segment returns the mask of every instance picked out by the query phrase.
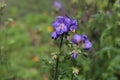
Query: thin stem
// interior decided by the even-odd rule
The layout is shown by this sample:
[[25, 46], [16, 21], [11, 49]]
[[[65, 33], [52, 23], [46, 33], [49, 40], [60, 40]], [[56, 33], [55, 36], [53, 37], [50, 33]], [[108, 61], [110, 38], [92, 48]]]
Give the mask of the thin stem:
[[74, 75], [72, 74], [71, 80], [73, 80]]
[[61, 50], [63, 41], [64, 33], [63, 35], [62, 33], [61, 38], [60, 46], [59, 47], [61, 52]]
[[[59, 61], [59, 56], [58, 54], [56, 61], [56, 65], [55, 69], [54, 80], [58, 80], [58, 73]], [[61, 49], [62, 47], [64, 34], [62, 34], [61, 37], [60, 46], [59, 44], [60, 52], [61, 54]]]
[[57, 80], [58, 74], [58, 70], [59, 60], [59, 56], [56, 60], [56, 64], [55, 71], [54, 80]]

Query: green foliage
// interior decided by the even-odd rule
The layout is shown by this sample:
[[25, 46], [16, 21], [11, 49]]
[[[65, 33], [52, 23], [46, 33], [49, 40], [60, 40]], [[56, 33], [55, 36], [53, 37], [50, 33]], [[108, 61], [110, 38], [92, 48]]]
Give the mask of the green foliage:
[[[93, 45], [92, 49], [83, 55], [79, 54], [78, 58], [76, 60], [78, 66], [79, 72], [77, 76], [78, 80], [119, 80], [120, 78], [120, 23], [120, 7], [119, 0], [115, 0], [115, 2], [111, 2], [111, 0], [71, 0], [72, 2], [69, 0], [64, 1], [60, 0], [63, 5], [63, 9], [59, 12], [55, 12], [53, 7], [52, 5], [52, 1], [38, 0], [27, 0], [29, 1], [23, 0], [18, 1], [14, 0], [10, 0], [6, 1], [7, 5], [5, 8], [2, 8], [3, 4], [0, 3], [0, 80], [49, 80], [50, 74], [51, 66], [54, 66], [53, 61], [50, 54], [54, 52], [59, 52], [57, 47], [58, 43], [57, 42], [53, 43], [53, 41], [51, 38], [51, 34], [52, 30], [50, 26], [55, 17], [59, 15], [64, 15], [68, 12], [70, 16], [78, 18], [79, 29], [76, 31], [81, 34], [83, 33], [87, 34], [91, 41], [92, 41]], [[65, 44], [63, 47], [63, 54], [64, 54], [61, 58], [60, 69], [61, 75], [59, 76], [59, 80], [70, 80], [72, 72], [72, 66], [71, 66], [74, 62], [68, 60], [71, 59], [69, 52], [70, 54], [71, 48], [67, 48]], [[69, 2], [67, 1], [71, 2], [69, 4], [65, 4], [65, 2]], [[9, 20], [9, 18], [13, 18], [13, 21]], [[72, 46], [69, 43], [68, 46]], [[50, 27], [50, 32], [49, 30]]]

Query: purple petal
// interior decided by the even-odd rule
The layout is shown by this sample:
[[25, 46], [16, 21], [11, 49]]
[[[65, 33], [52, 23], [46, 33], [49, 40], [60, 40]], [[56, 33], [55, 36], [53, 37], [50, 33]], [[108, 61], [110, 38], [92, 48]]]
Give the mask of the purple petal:
[[68, 30], [66, 25], [64, 25], [64, 27], [62, 29], [63, 32], [67, 32]]
[[64, 22], [66, 25], [70, 25], [71, 20], [69, 19], [71, 18], [68, 17], [64, 18]]
[[77, 25], [77, 20], [76, 19], [72, 19], [71, 21], [71, 25]]
[[76, 30], [78, 27], [77, 25], [74, 25], [70, 26], [70, 31]]
[[71, 22], [70, 27], [70, 31], [76, 30], [78, 28], [77, 21], [76, 19], [72, 19]]
[[60, 27], [57, 27], [56, 29], [56, 33], [59, 35], [63, 33], [63, 32]]
[[60, 22], [58, 23], [63, 23], [64, 21], [64, 17], [62, 16], [58, 16], [56, 19], [56, 21]]
[[72, 42], [76, 44], [79, 44], [81, 40], [81, 36], [77, 34], [76, 33], [73, 37]]
[[55, 21], [52, 23], [53, 28], [54, 27], [55, 28], [59, 26], [61, 24], [59, 22]]
[[78, 55], [79, 54], [75, 52], [73, 53], [72, 54], [73, 59], [76, 59]]
[[59, 37], [58, 36], [56, 32], [53, 32], [52, 35], [52, 39], [56, 39], [55, 40]]
[[76, 40], [77, 39], [72, 39], [71, 41], [73, 42], [71, 43], [78, 44]]
[[81, 36], [83, 41], [85, 42], [85, 40], [88, 40], [87, 35], [83, 34]]
[[87, 39], [83, 45], [83, 47], [85, 50], [89, 50], [92, 46], [92, 43], [88, 40]]
[[65, 17], [61, 16], [59, 16], [55, 19], [63, 19]]

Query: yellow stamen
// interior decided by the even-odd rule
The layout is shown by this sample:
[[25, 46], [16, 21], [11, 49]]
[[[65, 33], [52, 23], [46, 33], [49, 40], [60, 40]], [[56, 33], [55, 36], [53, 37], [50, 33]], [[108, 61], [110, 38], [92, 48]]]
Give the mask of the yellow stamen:
[[77, 32], [75, 31], [77, 30], [72, 30], [73, 33]]

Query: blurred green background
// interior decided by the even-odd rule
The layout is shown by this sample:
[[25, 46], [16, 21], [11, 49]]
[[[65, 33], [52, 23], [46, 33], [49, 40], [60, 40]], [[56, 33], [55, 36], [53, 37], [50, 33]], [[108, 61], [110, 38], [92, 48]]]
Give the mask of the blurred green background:
[[[56, 11], [53, 5], [54, 0], [8, 0], [2, 1], [0, 0], [0, 80], [49, 80], [49, 74], [50, 68], [48, 63], [46, 62], [51, 60], [50, 55], [50, 53], [57, 51], [58, 51], [57, 45], [56, 45], [54, 40], [51, 39], [51, 34], [53, 30], [51, 26], [52, 23], [58, 15], [66, 15], [66, 14], [73, 18], [74, 17], [78, 19], [79, 28], [76, 33], [83, 34], [83, 33], [87, 34], [91, 41], [92, 41], [93, 45], [92, 49], [88, 52], [88, 58], [81, 56], [78, 57], [77, 60], [80, 66], [80, 71], [78, 76], [78, 80], [120, 80], [120, 1], [118, 0], [59, 0], [60, 3], [61, 1], [62, 6], [62, 10], [60, 11]], [[61, 79], [62, 80], [71, 80], [68, 78], [70, 77]], [[66, 63], [65, 69], [67, 70], [67, 65]]]

